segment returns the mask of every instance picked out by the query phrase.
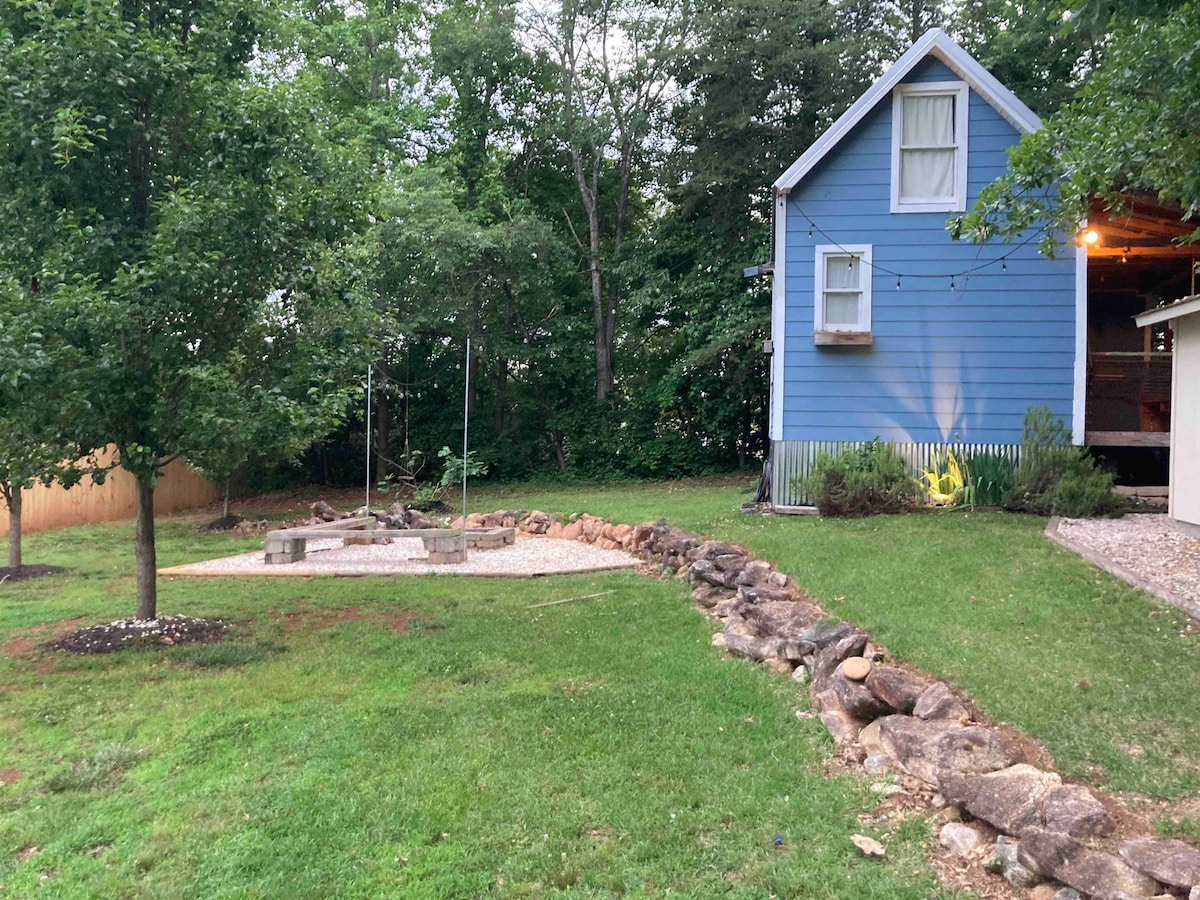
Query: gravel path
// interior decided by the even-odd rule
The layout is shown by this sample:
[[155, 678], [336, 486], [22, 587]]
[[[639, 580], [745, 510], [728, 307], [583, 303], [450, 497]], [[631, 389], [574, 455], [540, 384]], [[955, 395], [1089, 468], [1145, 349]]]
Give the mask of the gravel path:
[[1136, 514], [1117, 519], [1061, 519], [1057, 530], [1062, 536], [1110, 559], [1141, 577], [1189, 600], [1200, 602], [1200, 540], [1181, 531], [1169, 516], [1158, 514]]
[[201, 562], [164, 570], [160, 574], [175, 575], [285, 576], [292, 575], [412, 575], [436, 574], [500, 577], [525, 577], [556, 574], [566, 574], [635, 567], [639, 560], [622, 551], [602, 549], [582, 542], [541, 537], [518, 537], [516, 543], [494, 550], [469, 550], [466, 563], [433, 566], [426, 562], [426, 552], [420, 539], [396, 539], [390, 544], [342, 546], [340, 539], [308, 540], [306, 561], [291, 564], [266, 565], [262, 551]]

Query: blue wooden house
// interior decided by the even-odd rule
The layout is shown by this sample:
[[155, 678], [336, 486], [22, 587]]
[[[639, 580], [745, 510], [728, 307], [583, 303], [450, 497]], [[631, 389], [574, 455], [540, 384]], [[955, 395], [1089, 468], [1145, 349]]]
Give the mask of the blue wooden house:
[[1006, 150], [1042, 124], [1032, 111], [942, 31], [927, 32], [775, 182], [771, 402], [770, 433], [774, 470], [772, 503], [781, 507], [800, 503], [790, 487], [794, 476], [805, 473], [816, 454], [879, 438], [896, 443], [916, 469], [947, 444], [1012, 449], [1019, 444], [1025, 411], [1033, 406], [1049, 406], [1083, 441], [1086, 343], [1086, 248], [1071, 248], [1054, 260], [1038, 253], [1036, 235], [1004, 245], [951, 240], [946, 220], [971, 208], [980, 190], [1006, 171]]

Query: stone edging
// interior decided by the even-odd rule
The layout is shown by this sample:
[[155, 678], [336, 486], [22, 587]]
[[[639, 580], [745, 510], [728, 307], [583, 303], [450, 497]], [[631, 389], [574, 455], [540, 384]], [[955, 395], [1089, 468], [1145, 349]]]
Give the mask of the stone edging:
[[840, 758], [870, 775], [895, 774], [909, 793], [923, 795], [930, 809], [943, 807], [940, 845], [971, 864], [981, 864], [1038, 900], [1121, 900], [1156, 897], [1200, 899], [1200, 851], [1182, 842], [1122, 833], [1119, 800], [1081, 785], [1065, 783], [1059, 774], [1037, 767], [1036, 743], [1018, 731], [989, 723], [946, 684], [920, 672], [885, 663], [886, 654], [855, 626], [832, 618], [786, 575], [741, 547], [670, 526], [665, 519], [639, 525], [615, 525], [588, 514], [559, 525], [546, 513], [517, 510], [468, 516], [467, 525], [512, 524], [524, 533], [576, 540], [633, 553], [652, 574], [687, 577], [697, 609], [724, 624], [712, 643], [808, 685], [820, 718], [835, 741]]
[[1051, 541], [1080, 556], [1089, 563], [1136, 588], [1153, 595], [1195, 619], [1200, 620], [1200, 603], [1182, 596], [1136, 573], [1112, 559], [1062, 534], [1059, 530], [1061, 517], [1050, 518], [1045, 530], [1046, 537]]

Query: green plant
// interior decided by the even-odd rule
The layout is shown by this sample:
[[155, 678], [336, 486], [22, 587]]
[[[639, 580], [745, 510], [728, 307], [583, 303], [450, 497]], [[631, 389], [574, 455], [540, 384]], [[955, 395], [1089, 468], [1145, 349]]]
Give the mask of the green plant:
[[992, 451], [976, 451], [962, 455], [961, 461], [964, 474], [963, 505], [970, 507], [998, 507], [1004, 505], [1012, 491], [1016, 469], [1013, 459], [1005, 454]]
[[909, 472], [907, 464], [893, 445], [877, 438], [856, 448], [847, 449], [835, 457], [828, 454], [818, 454], [808, 477], [793, 485], [804, 493], [824, 516], [862, 516], [905, 512], [915, 508], [918, 496], [918, 485]]
[[1042, 515], [1058, 515], [1074, 517], [1109, 515], [1120, 515], [1126, 507], [1123, 499], [1114, 492], [1112, 476], [1102, 471], [1085, 448], [1073, 445], [1062, 420], [1045, 407], [1028, 409], [1025, 417], [1021, 448], [1021, 459], [1017, 470], [1014, 487], [1006, 504], [1010, 509]]
[[[447, 446], [443, 446], [438, 453], [439, 458], [445, 461], [443, 474], [438, 486], [444, 487], [459, 484], [464, 480], [464, 458], [457, 455]], [[466, 455], [465, 465], [466, 476], [471, 478], [485, 476], [488, 470], [488, 464], [480, 459], [475, 451], [469, 451]]]

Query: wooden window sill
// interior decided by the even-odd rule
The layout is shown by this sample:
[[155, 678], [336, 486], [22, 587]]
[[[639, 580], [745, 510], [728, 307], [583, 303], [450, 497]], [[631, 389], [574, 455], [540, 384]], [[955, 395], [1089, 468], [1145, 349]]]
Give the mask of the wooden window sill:
[[873, 344], [873, 333], [869, 331], [815, 331], [813, 337], [814, 344], [818, 346], [860, 346]]

